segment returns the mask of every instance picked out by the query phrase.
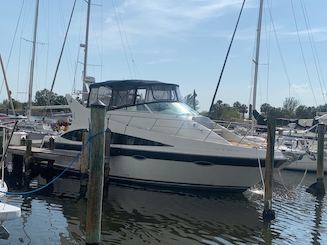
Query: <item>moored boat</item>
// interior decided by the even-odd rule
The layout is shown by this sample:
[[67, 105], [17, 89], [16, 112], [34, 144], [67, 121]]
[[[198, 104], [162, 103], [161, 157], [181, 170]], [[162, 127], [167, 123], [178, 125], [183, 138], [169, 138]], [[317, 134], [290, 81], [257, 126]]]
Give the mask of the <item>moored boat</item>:
[[[82, 145], [82, 132], [87, 129], [90, 119], [90, 105], [100, 99], [106, 106], [107, 111], [106, 120], [106, 125], [112, 131], [110, 169], [110, 178], [113, 180], [178, 188], [207, 189], [225, 189], [237, 191], [243, 191], [260, 181], [259, 164], [264, 169], [266, 150], [235, 145], [214, 132], [215, 125], [209, 118], [201, 116], [182, 102], [178, 85], [174, 84], [155, 81], [135, 80], [122, 80], [91, 84], [87, 108], [70, 96], [66, 97], [72, 112], [72, 124], [68, 131], [55, 138], [55, 147], [63, 149], [80, 150]], [[280, 151], [275, 151], [275, 169], [283, 166], [287, 160]], [[47, 147], [49, 136], [44, 139], [43, 147]], [[67, 163], [61, 163], [58, 157], [58, 165], [67, 166]], [[79, 170], [79, 166], [75, 165], [75, 170]]]

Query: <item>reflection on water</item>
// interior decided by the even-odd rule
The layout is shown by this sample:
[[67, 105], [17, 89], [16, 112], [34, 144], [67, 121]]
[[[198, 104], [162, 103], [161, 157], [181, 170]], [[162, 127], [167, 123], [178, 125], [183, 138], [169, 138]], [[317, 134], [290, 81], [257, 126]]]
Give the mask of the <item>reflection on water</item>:
[[[302, 173], [283, 172], [282, 176], [285, 187], [281, 184], [275, 184], [273, 207], [276, 213], [276, 220], [270, 223], [264, 223], [261, 219], [262, 207], [262, 197], [254, 192], [248, 192], [244, 195], [236, 194], [175, 193], [167, 191], [149, 190], [124, 186], [110, 185], [104, 196], [102, 225], [102, 239], [105, 244], [242, 244], [320, 244], [327, 243], [326, 198], [318, 200], [311, 195], [305, 192], [306, 187], [315, 181], [315, 175], [307, 175], [301, 185], [297, 187], [302, 177]], [[0, 244], [84, 244], [85, 226], [86, 200], [79, 197], [79, 179], [66, 177], [61, 179], [50, 188], [37, 195], [26, 197], [5, 197], [7, 202], [22, 207], [22, 215], [20, 219], [5, 222], [5, 226], [11, 234], [8, 240], [0, 240]], [[46, 178], [38, 176], [29, 184], [34, 187], [46, 183]]]

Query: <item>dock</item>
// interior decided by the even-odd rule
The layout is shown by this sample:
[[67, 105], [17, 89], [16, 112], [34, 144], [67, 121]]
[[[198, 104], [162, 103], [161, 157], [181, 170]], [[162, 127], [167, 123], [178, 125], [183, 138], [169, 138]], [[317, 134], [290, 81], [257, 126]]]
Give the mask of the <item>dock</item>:
[[79, 162], [79, 157], [81, 153], [80, 151], [76, 151], [60, 149], [54, 149], [52, 150], [47, 148], [31, 147], [31, 152], [27, 153], [26, 146], [9, 146], [8, 150], [8, 154], [12, 156], [12, 159], [18, 158], [26, 163], [25, 159], [28, 154], [30, 158], [28, 162], [39, 163], [46, 162], [49, 164], [53, 164], [53, 167], [59, 167], [63, 168], [67, 167], [67, 163], [72, 163], [71, 170], [76, 171], [80, 170], [78, 162]]

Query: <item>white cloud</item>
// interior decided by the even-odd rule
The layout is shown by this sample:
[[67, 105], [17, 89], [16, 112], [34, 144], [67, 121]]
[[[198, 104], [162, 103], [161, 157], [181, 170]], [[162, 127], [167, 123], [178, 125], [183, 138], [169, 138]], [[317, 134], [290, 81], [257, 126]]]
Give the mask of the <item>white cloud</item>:
[[[121, 1], [113, 0], [108, 2], [109, 15], [105, 19], [105, 23], [103, 33], [104, 43], [111, 48], [116, 48], [121, 45], [120, 34], [121, 32], [124, 40], [126, 35], [129, 41], [137, 42], [146, 38], [153, 40], [159, 38], [180, 38], [184, 35], [188, 35], [190, 31], [203, 21], [213, 18], [217, 18], [226, 13], [227, 10], [238, 10], [242, 4], [242, 0], [190, 0], [186, 1], [166, 0], [131, 0]], [[251, 1], [245, 6], [251, 7]]]
[[[296, 37], [299, 33], [299, 36], [303, 37], [308, 38], [308, 33], [310, 32], [312, 35], [315, 41], [326, 41], [327, 39], [327, 27], [325, 26], [320, 26], [322, 27], [317, 27], [310, 29], [312, 30], [305, 29], [299, 30], [298, 34], [296, 31], [280, 32], [280, 36], [281, 35], [285, 37]], [[307, 39], [302, 39], [305, 40]]]
[[308, 93], [308, 89], [309, 89], [307, 84], [291, 84], [290, 91], [291, 89], [291, 93], [294, 93], [299, 96], [302, 95], [304, 95]]

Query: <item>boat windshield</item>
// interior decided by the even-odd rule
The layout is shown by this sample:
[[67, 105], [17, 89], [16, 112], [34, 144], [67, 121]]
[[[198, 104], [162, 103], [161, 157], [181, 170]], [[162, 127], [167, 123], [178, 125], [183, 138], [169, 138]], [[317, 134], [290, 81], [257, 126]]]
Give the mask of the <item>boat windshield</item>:
[[101, 86], [92, 88], [90, 92], [89, 98], [88, 105], [90, 105], [98, 100], [100, 100], [107, 106], [107, 110], [119, 109], [120, 108], [134, 106], [138, 109], [143, 108], [145, 104], [153, 103], [157, 104], [149, 107], [156, 106], [160, 108], [155, 108], [152, 110], [164, 110], [160, 107], [165, 107], [165, 103], [156, 103], [159, 102], [177, 102], [181, 100], [179, 89], [177, 85], [165, 84], [159, 84], [161, 85], [156, 85], [136, 87], [119, 87]]
[[138, 112], [159, 113], [175, 115], [177, 115], [198, 116], [198, 113], [187, 105], [183, 103], [179, 102], [158, 102], [154, 103], [149, 103], [145, 104], [137, 105], [121, 108], [118, 110], [127, 111]]

